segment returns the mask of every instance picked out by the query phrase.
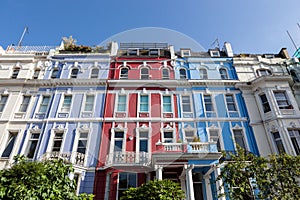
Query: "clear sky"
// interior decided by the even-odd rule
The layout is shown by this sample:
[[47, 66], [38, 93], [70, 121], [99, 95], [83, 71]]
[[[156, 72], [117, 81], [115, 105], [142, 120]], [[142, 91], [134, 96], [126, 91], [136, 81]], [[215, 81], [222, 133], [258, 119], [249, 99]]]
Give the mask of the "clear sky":
[[[23, 45], [59, 45], [62, 37], [71, 35], [77, 40], [77, 44], [90, 45], [97, 45], [114, 35], [132, 29], [146, 27], [159, 27], [176, 31], [191, 37], [205, 49], [212, 48], [211, 44], [218, 38], [220, 45], [226, 42], [230, 42], [235, 53], [277, 53], [283, 47], [287, 47], [291, 56], [295, 49], [286, 31], [289, 31], [298, 47], [300, 46], [300, 29], [297, 25], [300, 21], [300, 0], [203, 0], [123, 0], [50, 0], [0, 0], [0, 44], [4, 49], [10, 44], [17, 44], [21, 36], [25, 26], [29, 26], [29, 32], [23, 39]], [[160, 43], [160, 34], [156, 34]]]

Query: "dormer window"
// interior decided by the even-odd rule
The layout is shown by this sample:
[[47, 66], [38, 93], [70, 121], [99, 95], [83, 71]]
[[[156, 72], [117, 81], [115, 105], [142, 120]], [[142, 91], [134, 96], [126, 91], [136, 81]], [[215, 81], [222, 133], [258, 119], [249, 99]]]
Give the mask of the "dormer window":
[[138, 49], [128, 49], [128, 55], [131, 56], [137, 56], [138, 54]]
[[150, 49], [149, 51], [149, 55], [152, 56], [158, 56], [159, 54], [159, 49]]
[[120, 79], [128, 79], [128, 68], [123, 67], [122, 69], [121, 67], [120, 74]]
[[272, 54], [265, 54], [265, 56], [264, 54], [265, 58], [270, 59], [274, 58], [274, 55]]
[[191, 56], [191, 52], [190, 49], [182, 49], [181, 51], [181, 55], [182, 57], [186, 57]]
[[257, 71], [257, 75], [260, 76], [265, 76], [272, 75], [272, 72], [268, 69], [258, 69]]
[[214, 50], [210, 51], [211, 58], [212, 57], [220, 57], [220, 52], [216, 50]]

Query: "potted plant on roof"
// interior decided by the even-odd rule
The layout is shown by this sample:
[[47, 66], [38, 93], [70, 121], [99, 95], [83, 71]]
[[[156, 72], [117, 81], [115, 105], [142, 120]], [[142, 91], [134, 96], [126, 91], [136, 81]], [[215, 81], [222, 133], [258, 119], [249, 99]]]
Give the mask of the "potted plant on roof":
[[90, 53], [92, 50], [92, 48], [88, 46], [78, 45], [76, 45], [76, 39], [75, 39], [71, 36], [67, 37], [64, 37], [62, 38], [64, 46], [63, 45], [63, 50], [60, 50], [61, 53], [70, 53], [68, 52], [72, 53], [76, 52], [83, 53]]

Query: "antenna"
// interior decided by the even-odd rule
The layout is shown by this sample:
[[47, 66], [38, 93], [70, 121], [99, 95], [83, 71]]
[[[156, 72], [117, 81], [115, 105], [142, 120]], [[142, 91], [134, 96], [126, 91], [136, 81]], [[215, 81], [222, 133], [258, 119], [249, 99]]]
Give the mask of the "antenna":
[[30, 33], [28, 32], [28, 28], [27, 25], [24, 29], [24, 30], [20, 39], [18, 43], [18, 46], [16, 47], [20, 47], [25, 34], [26, 33]]
[[[296, 50], [298, 50], [297, 46], [296, 45], [289, 32], [287, 30], [287, 33], [293, 44]], [[299, 24], [298, 25], [299, 27]]]
[[214, 46], [216, 44], [217, 47], [220, 48], [219, 41], [217, 37], [212, 44], [209, 46]]

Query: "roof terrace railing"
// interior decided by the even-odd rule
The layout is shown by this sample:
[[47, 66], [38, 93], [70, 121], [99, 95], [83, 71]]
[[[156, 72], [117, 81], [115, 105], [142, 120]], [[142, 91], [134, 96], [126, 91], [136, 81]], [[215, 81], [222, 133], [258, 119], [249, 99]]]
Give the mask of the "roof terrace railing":
[[132, 48], [143, 49], [150, 49], [155, 48], [164, 49], [168, 48], [168, 43], [120, 43], [120, 49], [128, 49]]
[[48, 54], [51, 49], [55, 49], [57, 47], [53, 46], [17, 46], [11, 45], [7, 47], [6, 52], [7, 53], [12, 53], [29, 54], [41, 53]]

